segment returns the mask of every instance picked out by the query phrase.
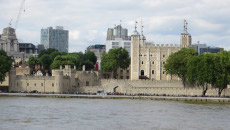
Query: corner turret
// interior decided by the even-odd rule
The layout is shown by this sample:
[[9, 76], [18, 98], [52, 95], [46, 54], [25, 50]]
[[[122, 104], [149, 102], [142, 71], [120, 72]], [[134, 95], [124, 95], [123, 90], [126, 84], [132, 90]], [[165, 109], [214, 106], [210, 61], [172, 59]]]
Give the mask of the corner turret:
[[137, 30], [137, 25], [136, 27], [137, 22], [136, 21], [135, 28], [135, 29], [132, 35], [131, 36], [131, 80], [138, 80], [139, 78], [139, 56], [140, 52], [139, 54], [140, 50], [140, 35], [137, 31], [136, 28]]
[[186, 20], [184, 20], [184, 30], [182, 30], [181, 35], [181, 44], [180, 42], [181, 47], [186, 48], [193, 46], [192, 45], [192, 38], [190, 34], [189, 34], [187, 30], [187, 26], [188, 24]]

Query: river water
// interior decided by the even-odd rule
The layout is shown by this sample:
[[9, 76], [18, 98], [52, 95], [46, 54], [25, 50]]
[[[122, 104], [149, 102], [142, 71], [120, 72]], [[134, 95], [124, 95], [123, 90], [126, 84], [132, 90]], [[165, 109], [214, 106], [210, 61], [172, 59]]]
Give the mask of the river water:
[[199, 104], [171, 101], [134, 100], [129, 100], [123, 99], [119, 100], [101, 99], [71, 99], [49, 98], [39, 98], [17, 97], [0, 97], [0, 129], [3, 130], [8, 129], [12, 130], [25, 129], [47, 129], [51, 130], [66, 129], [93, 130], [160, 130], [194, 130], [198, 129], [203, 130], [230, 130], [230, 104]]

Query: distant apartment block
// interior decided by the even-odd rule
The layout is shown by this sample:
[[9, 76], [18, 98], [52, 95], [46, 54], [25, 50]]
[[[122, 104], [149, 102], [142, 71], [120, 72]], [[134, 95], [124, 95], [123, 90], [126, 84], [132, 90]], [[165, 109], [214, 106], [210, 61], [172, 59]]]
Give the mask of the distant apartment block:
[[204, 53], [217, 53], [223, 51], [221, 50], [225, 50], [223, 48], [215, 47], [210, 47], [205, 44], [193, 44], [193, 46], [198, 53], [200, 55]]
[[37, 52], [39, 55], [41, 51], [44, 50], [45, 50], [45, 48], [43, 44], [38, 44], [37, 47]]
[[57, 26], [56, 29], [51, 28], [53, 27], [49, 27], [46, 29], [41, 29], [41, 45], [42, 43], [45, 47], [45, 49], [52, 48], [53, 48], [61, 52], [68, 52], [69, 44], [69, 32], [68, 30], [64, 30], [63, 27], [59, 26]]
[[34, 44], [30, 43], [19, 43], [19, 51], [22, 52], [26, 53], [27, 54], [36, 54], [37, 53], [37, 49]]
[[128, 36], [128, 30], [124, 28], [123, 29], [121, 25], [119, 25], [113, 28], [108, 28], [107, 34], [106, 45], [106, 52], [109, 52], [110, 49], [118, 48], [121, 47], [126, 49], [129, 53], [130, 55], [131, 49], [130, 51], [131, 43], [131, 38], [132, 37]]
[[95, 53], [93, 54], [95, 54], [97, 58], [98, 68], [100, 71], [101, 67], [102, 66], [100, 66], [102, 54], [105, 53], [106, 49], [105, 51], [105, 45], [100, 45], [96, 44], [98, 45], [92, 45], [88, 47], [87, 48], [87, 52], [90, 51]]

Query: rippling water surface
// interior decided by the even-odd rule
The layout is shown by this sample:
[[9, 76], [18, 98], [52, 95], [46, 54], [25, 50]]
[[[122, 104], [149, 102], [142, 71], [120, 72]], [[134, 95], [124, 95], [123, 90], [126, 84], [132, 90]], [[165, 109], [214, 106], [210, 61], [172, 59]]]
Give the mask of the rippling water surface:
[[195, 104], [180, 102], [141, 100], [120, 100], [98, 99], [71, 99], [49, 98], [36, 98], [14, 97], [0, 97], [0, 129], [49, 129], [53, 130], [62, 129], [99, 130], [117, 129], [132, 130], [158, 130], [162, 129], [169, 130], [179, 129], [188, 130], [198, 129], [205, 130], [230, 130], [230, 104]]

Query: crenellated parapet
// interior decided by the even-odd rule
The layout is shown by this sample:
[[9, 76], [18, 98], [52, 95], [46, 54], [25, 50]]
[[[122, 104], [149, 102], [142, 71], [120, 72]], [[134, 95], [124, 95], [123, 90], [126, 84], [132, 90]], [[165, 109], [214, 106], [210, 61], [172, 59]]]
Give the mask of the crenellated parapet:
[[139, 47], [142, 48], [149, 48], [147, 49], [156, 48], [179, 48], [181, 47], [177, 44], [147, 44], [144, 46]]

